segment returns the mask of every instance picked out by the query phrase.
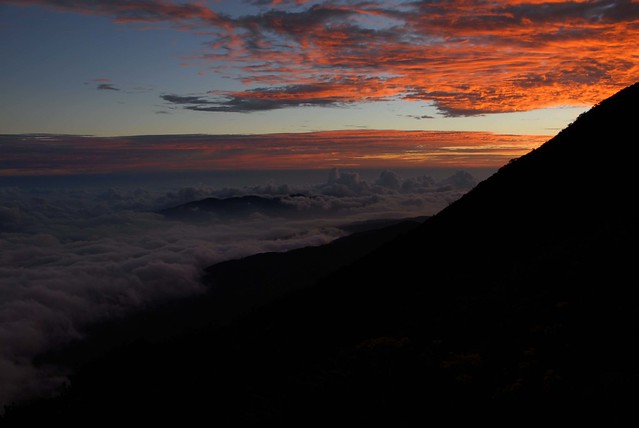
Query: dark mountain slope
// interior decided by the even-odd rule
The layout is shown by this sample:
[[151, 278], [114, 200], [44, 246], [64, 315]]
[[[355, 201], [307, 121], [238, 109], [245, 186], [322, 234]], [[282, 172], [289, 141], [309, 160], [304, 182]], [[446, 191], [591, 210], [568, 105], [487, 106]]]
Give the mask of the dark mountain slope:
[[300, 290], [314, 285], [320, 280], [341, 268], [357, 260], [399, 236], [410, 232], [419, 226], [428, 217], [420, 217], [412, 219], [390, 220], [347, 225], [345, 229], [362, 230], [324, 245], [293, 250], [286, 252], [277, 252], [258, 254], [238, 260], [231, 260], [208, 267], [202, 280], [210, 290], [209, 297], [212, 301], [218, 301], [223, 307], [218, 308], [217, 312], [222, 314], [232, 307], [255, 308], [293, 291]]
[[[601, 103], [540, 148], [506, 166], [414, 232], [348, 268], [317, 294], [329, 301], [331, 293], [350, 296], [342, 300], [342, 331], [355, 324], [350, 334], [388, 335], [408, 338], [425, 353], [446, 350], [431, 374], [440, 381], [427, 397], [444, 401], [432, 407], [453, 411], [458, 404], [495, 416], [524, 411], [539, 418], [553, 416], [614, 419], [632, 408], [626, 405], [639, 397], [633, 386], [638, 379], [634, 339], [639, 333], [639, 311], [636, 275], [638, 212], [632, 197], [639, 184], [635, 171], [637, 148], [633, 119], [639, 111], [639, 85], [634, 85]], [[355, 312], [358, 322], [345, 322]], [[333, 320], [338, 312], [332, 306]], [[315, 297], [313, 305], [322, 306]]]
[[339, 226], [344, 230], [351, 230], [352, 234], [336, 239], [326, 245], [305, 247], [284, 252], [272, 252], [256, 254], [242, 259], [225, 261], [206, 268], [202, 280], [208, 291], [201, 295], [174, 300], [150, 307], [124, 318], [97, 324], [88, 329], [87, 338], [72, 343], [38, 358], [38, 364], [55, 364], [76, 369], [89, 361], [114, 348], [125, 347], [140, 340], [157, 343], [169, 340], [188, 331], [214, 325], [222, 325], [233, 321], [290, 292], [312, 286], [321, 279], [375, 250], [400, 235], [413, 230], [429, 217], [367, 221]]
[[589, 111], [545, 145], [508, 165], [421, 226], [325, 278], [316, 286], [282, 299], [230, 326], [193, 331], [168, 343], [139, 343], [108, 355], [77, 373], [66, 396], [21, 412], [9, 413], [7, 423], [47, 417], [46, 421], [78, 426], [98, 415], [103, 423], [119, 421], [179, 423], [185, 426], [417, 426], [484, 422], [502, 425], [604, 423], [611, 425], [629, 417], [633, 421], [639, 396], [639, 357], [635, 344], [639, 335], [639, 306], [637, 299], [638, 214], [633, 202], [639, 181], [634, 173], [637, 151], [635, 118], [639, 112], [639, 85], [630, 86]]

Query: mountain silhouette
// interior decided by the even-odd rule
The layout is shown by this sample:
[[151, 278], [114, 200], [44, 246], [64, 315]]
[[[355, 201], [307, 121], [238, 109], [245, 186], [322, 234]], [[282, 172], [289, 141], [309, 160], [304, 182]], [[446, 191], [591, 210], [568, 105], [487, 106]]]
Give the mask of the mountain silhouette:
[[[213, 197], [187, 203], [161, 210], [159, 213], [170, 219], [197, 221], [208, 221], [212, 218], [229, 219], [236, 219], [239, 217], [245, 217], [254, 214], [272, 215], [285, 217], [294, 216], [299, 214], [295, 206], [291, 204], [287, 204], [281, 197], [265, 197], [254, 195], [248, 195], [226, 198], [215, 198]], [[299, 195], [290, 195], [289, 199], [294, 197]]]
[[[316, 278], [312, 286], [290, 293], [230, 324], [198, 328], [163, 342], [139, 341], [110, 352], [79, 368], [63, 396], [8, 410], [3, 422], [12, 427], [42, 420], [74, 426], [118, 421], [180, 424], [186, 426], [259, 427], [350, 425], [408, 427], [435, 424], [487, 423], [513, 426], [533, 424], [620, 423], [629, 417], [634, 421], [639, 391], [639, 357], [635, 343], [639, 335], [636, 270], [639, 219], [634, 198], [639, 182], [635, 169], [637, 153], [635, 118], [639, 112], [639, 84], [635, 84], [599, 103], [541, 147], [509, 163], [444, 210], [351, 263]], [[227, 270], [210, 268], [208, 280], [221, 285], [240, 278]], [[304, 281], [304, 272], [299, 272], [292, 281]]]

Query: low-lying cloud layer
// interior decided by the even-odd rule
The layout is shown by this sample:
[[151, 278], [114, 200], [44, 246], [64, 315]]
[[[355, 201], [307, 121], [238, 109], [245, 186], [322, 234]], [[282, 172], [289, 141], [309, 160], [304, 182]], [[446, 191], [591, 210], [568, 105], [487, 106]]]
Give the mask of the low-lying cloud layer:
[[[204, 185], [161, 191], [131, 187], [115, 188], [46, 188], [0, 187], [0, 380], [0, 403], [4, 404], [53, 389], [64, 381], [64, 375], [53, 368], [35, 367], [32, 362], [35, 356], [69, 340], [82, 337], [90, 323], [122, 316], [165, 300], [202, 293], [204, 289], [199, 280], [203, 268], [216, 262], [266, 251], [281, 251], [304, 246], [324, 244], [344, 234], [338, 225], [356, 221], [434, 214], [475, 185], [475, 179], [467, 173], [459, 172], [441, 181], [428, 176], [403, 177], [391, 171], [384, 171], [372, 182], [363, 181], [356, 172], [332, 170], [325, 183], [311, 186], [298, 186], [291, 184], [269, 184], [238, 188], [214, 188]], [[221, 198], [251, 194], [267, 197], [297, 194], [291, 201], [300, 212], [312, 215], [294, 220], [270, 217], [259, 213], [242, 219], [204, 223], [169, 221], [156, 212], [161, 209], [212, 196]]]

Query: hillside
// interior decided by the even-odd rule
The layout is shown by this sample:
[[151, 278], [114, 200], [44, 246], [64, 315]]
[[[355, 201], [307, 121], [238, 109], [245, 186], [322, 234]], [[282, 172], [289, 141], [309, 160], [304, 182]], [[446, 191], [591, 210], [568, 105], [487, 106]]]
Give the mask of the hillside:
[[639, 112], [639, 83], [599, 103], [541, 147], [507, 165], [443, 211], [376, 250], [321, 279], [315, 286], [289, 295], [231, 325], [198, 329], [163, 343], [139, 342], [112, 352], [79, 370], [64, 397], [9, 412], [4, 422], [9, 426], [40, 418], [74, 427], [96, 419], [107, 424], [123, 419], [133, 422], [230, 427], [364, 425], [404, 427], [441, 423], [478, 423], [518, 425], [529, 423], [614, 423], [634, 414], [639, 396], [635, 383], [639, 380], [638, 354], [634, 343], [639, 333], [639, 306], [635, 289], [639, 216], [633, 200], [639, 184], [634, 168], [637, 157], [635, 118]]

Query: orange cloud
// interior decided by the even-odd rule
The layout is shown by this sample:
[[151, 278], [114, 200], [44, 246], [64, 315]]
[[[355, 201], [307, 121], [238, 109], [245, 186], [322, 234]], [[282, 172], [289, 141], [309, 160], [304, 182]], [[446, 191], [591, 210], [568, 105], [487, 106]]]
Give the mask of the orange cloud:
[[[358, 86], [359, 94], [352, 101], [370, 101], [395, 97], [403, 99], [433, 101], [444, 115], [450, 116], [519, 111], [558, 106], [589, 106], [639, 79], [639, 64], [636, 47], [639, 43], [639, 3], [629, 1], [523, 1], [487, 2], [471, 0], [451, 1], [405, 2], [405, 9], [386, 9], [381, 2], [369, 2], [354, 6], [329, 4], [317, 5], [300, 12], [271, 11], [235, 22], [236, 31], [251, 30], [240, 56], [232, 52], [214, 58], [244, 65], [239, 72], [246, 84], [286, 82], [280, 89], [267, 88], [260, 97], [274, 99], [281, 98], [288, 88], [313, 81], [347, 95], [357, 95], [340, 84], [344, 75], [357, 82], [368, 82], [369, 86]], [[229, 96], [257, 97], [258, 88]], [[376, 16], [381, 20], [365, 26], [362, 16]], [[286, 93], [291, 99], [298, 96], [301, 102], [308, 98], [308, 93]], [[384, 88], [378, 86], [382, 75]], [[326, 89], [327, 100], [333, 92]]]
[[[515, 0], [495, 2], [479, 0], [404, 0], [370, 0], [362, 3], [340, 0], [309, 2], [301, 0], [254, 0], [248, 3], [259, 6], [235, 17], [214, 12], [215, 2], [163, 0], [98, 0], [90, 2], [78, 0], [0, 0], [3, 4], [44, 5], [77, 12], [107, 15], [119, 22], [171, 23], [211, 39], [208, 52], [197, 58], [228, 76], [234, 76], [249, 87], [243, 91], [217, 92], [202, 95], [203, 104], [178, 103], [191, 110], [245, 112], [311, 105], [327, 105], [395, 99], [430, 101], [445, 117], [529, 110], [557, 106], [590, 106], [639, 80], [639, 1], [629, 0]], [[185, 96], [168, 95], [178, 101]]]

